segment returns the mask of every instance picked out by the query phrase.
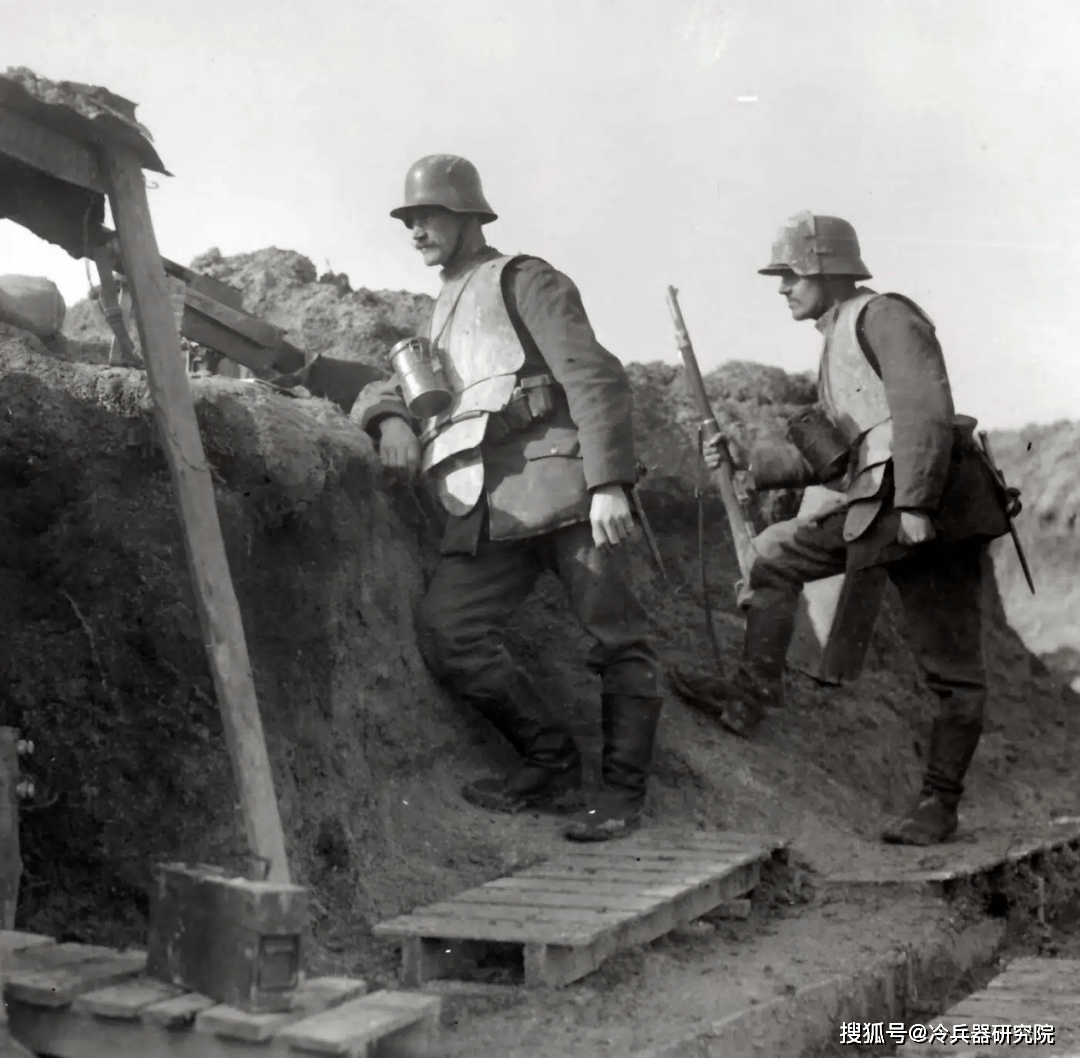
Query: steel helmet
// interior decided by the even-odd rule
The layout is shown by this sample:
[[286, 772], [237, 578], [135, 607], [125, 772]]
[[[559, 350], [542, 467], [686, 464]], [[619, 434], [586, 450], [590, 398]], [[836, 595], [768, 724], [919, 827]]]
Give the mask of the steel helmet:
[[482, 224], [498, 219], [484, 196], [478, 171], [471, 162], [460, 156], [445, 154], [427, 155], [415, 163], [406, 174], [403, 205], [391, 211], [390, 216], [403, 220], [410, 208], [438, 206], [457, 213], [471, 213], [479, 215]]
[[776, 275], [790, 271], [799, 276], [843, 276], [855, 279], [869, 279], [871, 275], [863, 262], [856, 232], [850, 223], [837, 217], [816, 215], [808, 211], [803, 211], [790, 218], [779, 232], [773, 244], [770, 264], [758, 272], [764, 275]]

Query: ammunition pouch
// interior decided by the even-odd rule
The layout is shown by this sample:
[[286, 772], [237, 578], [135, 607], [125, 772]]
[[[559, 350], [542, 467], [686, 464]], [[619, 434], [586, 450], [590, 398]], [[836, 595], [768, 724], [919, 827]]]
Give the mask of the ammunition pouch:
[[520, 379], [504, 409], [490, 415], [485, 439], [495, 445], [500, 445], [532, 426], [550, 420], [554, 414], [561, 389], [550, 375], [542, 374]]
[[797, 413], [788, 423], [787, 438], [798, 450], [819, 482], [827, 484], [841, 477], [847, 468], [851, 453], [850, 447], [843, 434], [819, 405], [812, 405]]

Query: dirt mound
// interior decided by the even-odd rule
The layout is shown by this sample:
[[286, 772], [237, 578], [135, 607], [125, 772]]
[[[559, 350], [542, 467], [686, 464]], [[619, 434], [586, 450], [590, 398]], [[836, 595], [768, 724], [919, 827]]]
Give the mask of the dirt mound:
[[[321, 353], [336, 359], [367, 363], [389, 369], [385, 354], [394, 343], [423, 329], [433, 300], [425, 295], [400, 292], [353, 290], [346, 274], [325, 273], [320, 277], [311, 260], [295, 252], [271, 248], [226, 258], [214, 248], [194, 259], [192, 269], [232, 285], [242, 293], [244, 309], [284, 329], [288, 340], [309, 354]], [[70, 307], [63, 332], [69, 341], [56, 352], [61, 358], [101, 364], [107, 363], [112, 334], [96, 301], [97, 289], [92, 287], [89, 297]]]
[[[370, 924], [533, 862], [562, 844], [551, 819], [491, 817], [462, 803], [461, 781], [508, 760], [508, 749], [479, 718], [450, 699], [428, 676], [415, 645], [412, 613], [435, 561], [429, 512], [413, 492], [384, 485], [369, 439], [327, 402], [286, 397], [235, 379], [193, 378], [192, 386], [245, 625], [296, 876], [314, 892], [313, 971], [362, 972], [376, 983], [394, 968], [393, 951], [370, 938]], [[62, 362], [26, 333], [0, 330], [0, 609], [2, 718], [35, 740], [38, 801], [23, 816], [25, 874], [18, 927], [83, 940], [142, 943], [149, 866], [162, 858], [237, 864], [243, 841], [163, 454], [155, 440], [144, 376], [138, 371]], [[754, 742], [739, 741], [671, 697], [662, 724], [650, 816], [655, 823], [778, 831], [792, 836], [817, 868], [893, 855], [874, 841], [880, 813], [898, 807], [914, 790], [932, 711], [890, 605], [879, 621], [866, 674], [856, 685], [832, 691], [792, 674], [789, 709], [770, 718]], [[965, 832], [1079, 807], [1069, 786], [1077, 701], [1006, 626], [994, 584], [987, 597], [993, 684], [990, 728], [973, 770]], [[667, 364], [631, 365], [643, 461], [653, 467], [643, 489], [670, 575], [661, 582], [641, 545], [635, 550], [636, 573], [666, 656], [707, 662], [697, 556], [692, 413], [679, 371]], [[195, 263], [242, 288], [248, 308], [287, 328], [310, 348], [377, 361], [392, 338], [415, 330], [427, 298], [346, 291], [344, 281], [320, 282], [304, 257], [272, 250], [228, 259], [210, 254]], [[510, 645], [581, 740], [594, 779], [599, 748], [597, 680], [584, 671], [585, 640], [566, 620], [561, 588], [546, 577], [510, 630]], [[728, 427], [743, 440], [777, 430], [784, 413], [812, 398], [810, 382], [770, 368], [734, 362], [707, 376], [706, 385]], [[737, 570], [721, 506], [707, 498], [707, 559], [726, 666], [734, 666], [742, 629], [732, 592]], [[797, 499], [787, 495], [763, 514], [774, 518]]]

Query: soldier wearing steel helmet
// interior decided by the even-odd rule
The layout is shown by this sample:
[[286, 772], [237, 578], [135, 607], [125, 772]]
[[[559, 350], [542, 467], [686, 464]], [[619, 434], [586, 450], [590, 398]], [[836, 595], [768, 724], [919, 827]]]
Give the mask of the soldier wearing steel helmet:
[[[443, 285], [432, 314], [428, 336], [453, 396], [448, 409], [420, 423], [409, 416], [398, 377], [364, 395], [360, 423], [377, 439], [383, 465], [411, 477], [419, 470], [448, 513], [440, 561], [419, 612], [419, 640], [426, 663], [443, 684], [479, 710], [517, 749], [522, 765], [507, 777], [479, 779], [464, 788], [466, 800], [493, 811], [579, 807], [565, 834], [572, 840], [604, 840], [626, 834], [639, 823], [661, 707], [656, 662], [645, 613], [632, 588], [626, 542], [635, 530], [627, 493], [638, 477], [632, 426], [632, 392], [624, 367], [596, 339], [576, 287], [567, 277], [537, 257], [504, 255], [486, 243], [483, 226], [497, 219], [485, 197], [476, 168], [463, 157], [434, 154], [418, 161], [406, 175], [404, 203], [390, 214], [404, 222], [426, 265], [440, 268]], [[602, 789], [584, 804], [580, 797], [581, 760], [577, 746], [503, 645], [502, 633], [545, 569], [554, 569], [566, 588], [571, 608], [594, 642], [588, 665], [601, 679], [603, 746]]]
[[[755, 463], [789, 467], [787, 481], [774, 481], [772, 487], [828, 484], [835, 493], [835, 505], [812, 521], [794, 520], [773, 524], [756, 539], [749, 582], [740, 599], [746, 615], [743, 673], [765, 693], [752, 701], [780, 701], [781, 674], [793, 632], [798, 596], [805, 582], [882, 564], [897, 587], [916, 655], [928, 685], [940, 700], [919, 799], [908, 813], [882, 831], [887, 842], [922, 845], [945, 841], [955, 832], [964, 779], [982, 732], [987, 691], [980, 608], [989, 542], [1009, 531], [1005, 513], [1019, 510], [1016, 490], [1003, 491], [973, 438], [975, 420], [955, 414], [946, 366], [932, 321], [917, 304], [898, 294], [880, 294], [858, 283], [869, 278], [854, 227], [843, 219], [804, 212], [790, 219], [776, 238], [770, 263], [759, 273], [780, 278], [779, 289], [795, 321], [812, 320], [824, 338], [818, 380], [819, 408], [840, 449], [847, 449], [841, 476], [825, 482], [816, 477], [804, 448], [773, 446], [750, 455], [750, 478], [754, 479]], [[710, 467], [719, 463], [714, 446], [705, 452]], [[751, 718], [751, 727], [763, 714], [759, 707]]]

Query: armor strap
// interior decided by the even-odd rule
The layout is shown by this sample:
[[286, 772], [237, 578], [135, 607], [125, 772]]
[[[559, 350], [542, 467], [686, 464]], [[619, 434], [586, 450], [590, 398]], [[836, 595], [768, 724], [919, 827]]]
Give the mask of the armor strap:
[[[870, 346], [863, 330], [863, 316], [870, 303], [869, 300], [859, 312], [855, 327], [856, 335], [860, 349], [877, 376], [882, 379], [882, 374], [878, 358]], [[933, 329], [935, 326], [933, 321], [925, 311], [913, 300], [903, 295], [892, 292], [877, 295], [877, 296], [893, 298], [905, 304], [929, 324]]]
[[[544, 373], [525, 377], [519, 380], [511, 394], [510, 403], [521, 397], [530, 389], [546, 385], [556, 385], [555, 380], [552, 375]], [[453, 423], [486, 414], [490, 414], [494, 417], [502, 413], [491, 413], [474, 410], [463, 413], [424, 431], [419, 438], [421, 445], [428, 443], [440, 432]]]

